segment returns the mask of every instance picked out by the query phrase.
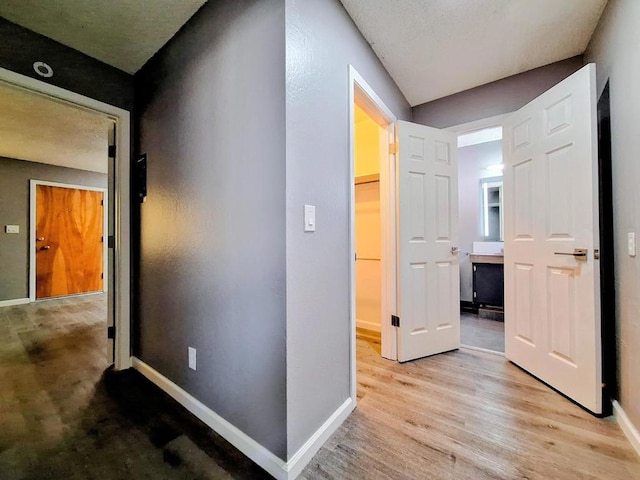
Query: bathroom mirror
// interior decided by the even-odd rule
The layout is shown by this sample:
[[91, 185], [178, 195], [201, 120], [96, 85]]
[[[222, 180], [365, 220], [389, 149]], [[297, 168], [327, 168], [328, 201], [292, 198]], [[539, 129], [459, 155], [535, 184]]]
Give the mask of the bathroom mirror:
[[492, 177], [480, 179], [481, 209], [481, 233], [484, 241], [503, 241], [503, 180], [502, 176]]

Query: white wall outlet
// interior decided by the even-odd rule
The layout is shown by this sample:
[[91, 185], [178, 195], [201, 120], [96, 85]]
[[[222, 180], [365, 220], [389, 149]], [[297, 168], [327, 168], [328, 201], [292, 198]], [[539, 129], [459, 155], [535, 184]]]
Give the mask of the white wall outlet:
[[314, 232], [316, 229], [316, 225], [315, 206], [311, 205], [304, 205], [304, 232]]
[[190, 369], [196, 370], [197, 359], [196, 358], [196, 349], [192, 347], [188, 347], [188, 365]]
[[10, 234], [19, 234], [19, 225], [6, 225], [5, 228], [5, 233]]
[[628, 233], [628, 255], [632, 257], [636, 257], [636, 247], [635, 236], [635, 232], [632, 232]]

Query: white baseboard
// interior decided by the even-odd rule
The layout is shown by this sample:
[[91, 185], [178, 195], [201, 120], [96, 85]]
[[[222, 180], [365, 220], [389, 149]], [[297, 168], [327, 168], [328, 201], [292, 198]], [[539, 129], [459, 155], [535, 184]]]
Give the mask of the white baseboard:
[[640, 457], [640, 431], [633, 424], [624, 411], [618, 401], [614, 400], [612, 403], [615, 417], [622, 430], [636, 452]]
[[286, 467], [289, 473], [289, 480], [295, 479], [318, 451], [344, 421], [355, 408], [355, 403], [352, 398], [348, 398], [325, 422], [290, 459], [287, 463]]
[[241, 451], [244, 454], [278, 480], [292, 480], [296, 478], [324, 443], [335, 431], [346, 418], [355, 406], [351, 398], [347, 399], [292, 457], [289, 461], [285, 462], [233, 425], [210, 409], [173, 382], [136, 357], [132, 357], [132, 366], [148, 379], [168, 394], [189, 411]]
[[379, 332], [381, 332], [381, 325], [378, 323], [363, 320], [357, 319], [356, 320], [356, 327], [358, 328]]
[[30, 299], [28, 298], [18, 298], [20, 299], [16, 299], [6, 300], [0, 301], [0, 307], [12, 306], [25, 304], [30, 303]]

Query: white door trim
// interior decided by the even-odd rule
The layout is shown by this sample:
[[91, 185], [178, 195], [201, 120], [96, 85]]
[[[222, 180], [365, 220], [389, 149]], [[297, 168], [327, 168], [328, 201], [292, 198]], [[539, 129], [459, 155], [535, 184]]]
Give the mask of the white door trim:
[[130, 137], [131, 133], [130, 112], [125, 110], [85, 96], [0, 67], [0, 82], [32, 92], [43, 95], [49, 99], [69, 104], [105, 115], [115, 121], [117, 143], [115, 193], [115, 246], [114, 250], [115, 260], [115, 296], [115, 324], [116, 328], [115, 349], [115, 369], [128, 369], [131, 365], [130, 342], [130, 298], [131, 284], [130, 280], [131, 268], [130, 254], [131, 250], [130, 231], [130, 164], [131, 152]]
[[35, 253], [36, 245], [36, 204], [37, 186], [40, 185], [90, 191], [102, 192], [104, 196], [103, 201], [104, 206], [103, 213], [103, 269], [104, 275], [102, 292], [108, 292], [108, 277], [111, 273], [108, 268], [108, 244], [107, 240], [108, 226], [108, 189], [104, 188], [86, 186], [39, 180], [30, 178], [29, 214], [29, 301], [32, 302], [36, 301], [36, 257]]
[[[382, 357], [397, 360], [397, 341], [395, 327], [392, 327], [389, 320], [391, 312], [396, 313], [396, 287], [395, 242], [396, 238], [395, 197], [395, 155], [380, 155], [387, 159], [386, 165], [382, 164], [380, 174], [380, 201], [382, 240], [381, 271], [381, 311], [382, 329], [381, 333]], [[356, 333], [355, 300], [356, 289], [355, 278], [355, 222], [354, 143], [354, 106], [357, 95], [373, 109], [387, 126], [389, 137], [389, 144], [394, 143], [395, 135], [395, 122], [397, 118], [354, 67], [348, 65], [349, 93], [348, 101], [349, 135], [349, 183], [350, 187], [349, 222], [350, 329], [350, 384], [351, 398], [355, 401], [357, 397], [356, 364]]]

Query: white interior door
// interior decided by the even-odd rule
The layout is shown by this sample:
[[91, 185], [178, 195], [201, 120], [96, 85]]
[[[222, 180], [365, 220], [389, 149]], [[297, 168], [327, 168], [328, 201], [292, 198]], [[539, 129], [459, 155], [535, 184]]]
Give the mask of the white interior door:
[[458, 241], [457, 138], [455, 133], [401, 121], [397, 122], [399, 191], [398, 268], [398, 302], [400, 322], [398, 337], [398, 361], [406, 361], [459, 348], [460, 334]]
[[[507, 358], [595, 413], [602, 412], [599, 264], [594, 252], [599, 246], [597, 144], [595, 65], [589, 64], [519, 110], [505, 122], [503, 140], [504, 155], [505, 229], [505, 329]], [[572, 255], [577, 249], [585, 249], [586, 255]]]

